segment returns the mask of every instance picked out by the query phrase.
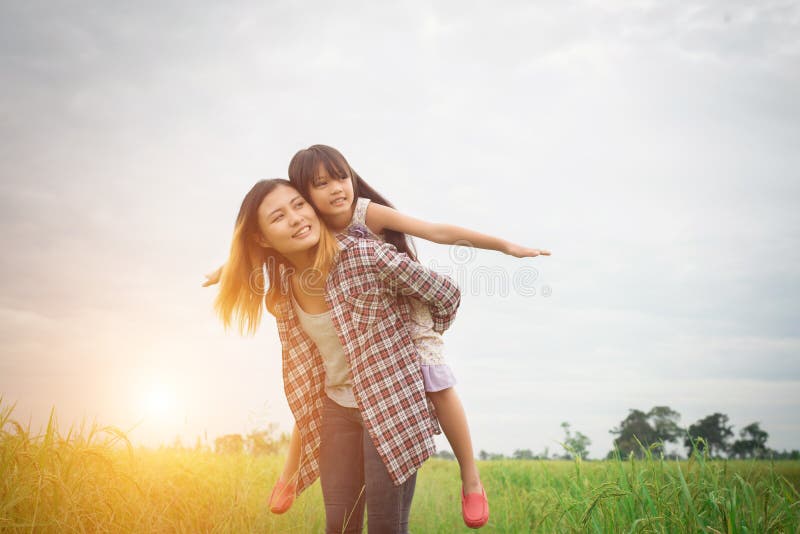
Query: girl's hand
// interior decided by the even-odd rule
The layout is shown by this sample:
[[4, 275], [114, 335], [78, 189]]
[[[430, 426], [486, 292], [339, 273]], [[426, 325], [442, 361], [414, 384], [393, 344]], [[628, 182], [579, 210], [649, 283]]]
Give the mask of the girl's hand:
[[217, 269], [211, 273], [205, 275], [206, 281], [202, 285], [202, 287], [207, 287], [219, 283], [223, 267], [222, 266]]
[[513, 256], [519, 258], [531, 257], [535, 257], [541, 255], [548, 256], [552, 255], [549, 250], [529, 248], [517, 245], [512, 243], [506, 247], [505, 253]]

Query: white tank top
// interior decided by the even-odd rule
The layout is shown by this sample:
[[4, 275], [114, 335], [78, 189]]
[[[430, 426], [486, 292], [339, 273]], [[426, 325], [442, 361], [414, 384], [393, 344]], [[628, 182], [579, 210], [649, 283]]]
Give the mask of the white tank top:
[[344, 350], [330, 316], [330, 310], [320, 314], [311, 314], [304, 311], [292, 296], [291, 298], [300, 326], [316, 345], [322, 358], [325, 372], [325, 381], [324, 388], [327, 396], [343, 407], [358, 408], [353, 391], [351, 369], [346, 359]]

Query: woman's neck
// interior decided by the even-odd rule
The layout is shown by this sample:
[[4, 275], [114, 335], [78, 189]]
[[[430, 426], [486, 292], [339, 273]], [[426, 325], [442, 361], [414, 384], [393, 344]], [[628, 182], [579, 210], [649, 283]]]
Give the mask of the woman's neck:
[[327, 305], [325, 299], [326, 275], [314, 269], [315, 254], [313, 253], [303, 256], [301, 252], [287, 257], [295, 271], [291, 275], [289, 279], [294, 297], [302, 309], [309, 313], [321, 313], [327, 311]]
[[298, 273], [301, 273], [311, 268], [314, 263], [316, 252], [316, 246], [311, 249], [307, 250], [285, 255], [286, 258]]

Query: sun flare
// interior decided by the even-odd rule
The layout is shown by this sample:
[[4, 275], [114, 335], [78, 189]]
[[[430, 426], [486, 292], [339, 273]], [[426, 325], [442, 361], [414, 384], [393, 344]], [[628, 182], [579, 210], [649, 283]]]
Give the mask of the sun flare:
[[173, 415], [175, 411], [175, 395], [171, 390], [163, 385], [160, 384], [152, 386], [144, 393], [143, 404], [144, 411], [147, 416], [159, 419], [166, 419]]

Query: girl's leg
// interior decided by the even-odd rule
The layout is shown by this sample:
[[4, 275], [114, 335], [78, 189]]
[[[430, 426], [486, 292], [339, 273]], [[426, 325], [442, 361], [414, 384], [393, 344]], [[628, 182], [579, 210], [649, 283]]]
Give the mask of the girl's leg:
[[452, 386], [436, 392], [427, 392], [433, 403], [442, 429], [452, 447], [460, 467], [462, 482], [465, 493], [479, 493], [481, 489], [479, 472], [475, 461], [471, 438], [466, 416], [459, 397]]
[[282, 473], [279, 479], [283, 484], [291, 482], [297, 474], [299, 469], [300, 447], [300, 438], [296, 423], [293, 428], [286, 460], [284, 466]]

